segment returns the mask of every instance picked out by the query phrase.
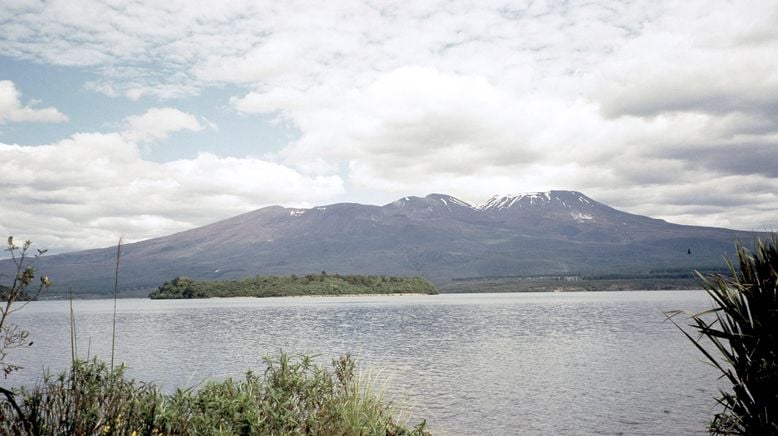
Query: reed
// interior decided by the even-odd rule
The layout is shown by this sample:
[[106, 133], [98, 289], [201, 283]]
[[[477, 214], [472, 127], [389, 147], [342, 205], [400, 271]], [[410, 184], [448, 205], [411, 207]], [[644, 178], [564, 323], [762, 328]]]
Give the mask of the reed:
[[121, 248], [123, 240], [124, 239], [120, 238], [117, 245], [117, 250], [116, 254], [114, 283], [113, 302], [113, 315], [112, 332], [111, 355], [111, 368], [115, 367], [114, 366], [115, 351], [116, 331], [116, 324], [117, 302], [118, 290], [119, 272], [121, 253]]

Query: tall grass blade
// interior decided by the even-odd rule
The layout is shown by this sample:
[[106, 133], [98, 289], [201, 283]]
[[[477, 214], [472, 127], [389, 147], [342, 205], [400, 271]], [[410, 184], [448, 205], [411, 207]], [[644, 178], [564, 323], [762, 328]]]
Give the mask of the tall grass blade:
[[72, 287], [69, 290], [69, 305], [70, 327], [71, 353], [71, 365], [74, 366], [78, 354], [77, 351], [77, 342], [76, 323], [74, 313], [73, 304], [73, 300]]
[[121, 249], [123, 238], [120, 237], [117, 247], [115, 269], [114, 292], [113, 320], [112, 331], [111, 359], [110, 366], [112, 370], [114, 367], [115, 348], [116, 330], [116, 324], [117, 302], [119, 271], [121, 253]]

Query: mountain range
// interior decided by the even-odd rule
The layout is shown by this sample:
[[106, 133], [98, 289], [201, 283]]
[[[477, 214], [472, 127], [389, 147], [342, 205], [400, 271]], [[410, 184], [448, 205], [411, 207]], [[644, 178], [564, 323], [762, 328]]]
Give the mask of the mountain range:
[[[477, 278], [552, 276], [643, 275], [661, 272], [690, 272], [694, 269], [722, 269], [723, 257], [733, 253], [735, 240], [750, 243], [759, 234], [728, 229], [681, 225], [619, 211], [575, 191], [553, 191], [493, 197], [477, 207], [446, 194], [404, 197], [383, 206], [342, 203], [305, 209], [271, 206], [172, 235], [124, 245], [121, 258], [120, 289], [125, 295], [152, 289], [179, 275], [202, 279], [234, 279], [252, 276], [321, 273], [422, 276], [438, 284]], [[94, 295], [112, 291], [116, 246], [40, 257], [36, 269], [52, 278], [54, 294], [71, 288], [75, 294]], [[0, 270], [9, 271], [9, 261], [3, 261]]]

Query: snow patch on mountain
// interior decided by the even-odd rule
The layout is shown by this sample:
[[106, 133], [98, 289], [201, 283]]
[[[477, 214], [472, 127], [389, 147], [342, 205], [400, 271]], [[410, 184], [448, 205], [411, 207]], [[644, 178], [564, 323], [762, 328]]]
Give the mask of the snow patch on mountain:
[[468, 203], [449, 195], [441, 194], [430, 194], [425, 198], [435, 201], [435, 200], [439, 201], [450, 210], [450, 206], [464, 207], [470, 209], [476, 209]]
[[590, 214], [583, 213], [577, 212], [571, 212], [571, 215], [576, 222], [581, 223], [582, 223], [593, 220], [593, 216]]
[[393, 206], [400, 207], [404, 207], [410, 203], [410, 197], [406, 196], [391, 203]]
[[594, 207], [592, 201], [580, 193], [572, 191], [548, 191], [546, 192], [537, 192], [508, 195], [496, 195], [492, 197], [486, 202], [477, 206], [476, 209], [481, 211], [492, 210], [500, 211], [506, 209], [517, 207], [550, 207], [554, 205], [559, 205], [565, 208], [571, 209], [583, 207]]
[[450, 202], [451, 202], [459, 206], [464, 207], [471, 209], [475, 208], [474, 207], [468, 203], [465, 202], [458, 199], [454, 197], [449, 197]]

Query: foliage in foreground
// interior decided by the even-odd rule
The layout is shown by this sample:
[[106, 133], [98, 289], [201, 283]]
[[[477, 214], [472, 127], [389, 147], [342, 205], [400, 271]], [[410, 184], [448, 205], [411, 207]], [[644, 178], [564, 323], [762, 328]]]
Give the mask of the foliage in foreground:
[[0, 434], [24, 434], [145, 435], [164, 434], [187, 435], [281, 434], [382, 435], [428, 435], [423, 421], [414, 428], [408, 428], [400, 422], [391, 404], [384, 400], [380, 392], [373, 392], [371, 381], [356, 372], [354, 361], [347, 355], [333, 362], [333, 370], [327, 370], [313, 363], [311, 358], [306, 356], [291, 357], [283, 353], [276, 359], [265, 358], [266, 369], [263, 376], [247, 373], [243, 381], [208, 382], [199, 389], [178, 390], [172, 395], [164, 395], [155, 386], [126, 379], [122, 366], [112, 370], [104, 363], [96, 360], [76, 362], [70, 371], [63, 372], [56, 377], [46, 376], [41, 385], [29, 390], [22, 389], [17, 397], [18, 411], [7, 399], [0, 402]]
[[179, 277], [165, 283], [149, 295], [151, 299], [176, 299], [222, 297], [267, 297], [315, 295], [384, 294], [411, 293], [437, 294], [437, 289], [431, 282], [419, 277], [373, 276], [328, 274], [324, 273], [302, 276], [258, 276], [241, 280], [220, 280], [216, 281], [196, 280], [186, 277]]
[[[7, 240], [7, 245], [5, 249], [9, 254], [14, 266], [14, 273], [9, 286], [0, 286], [0, 369], [6, 377], [12, 372], [21, 368], [17, 365], [7, 362], [6, 357], [11, 349], [29, 346], [33, 343], [28, 338], [30, 333], [9, 320], [10, 315], [25, 305], [14, 307], [16, 301], [28, 301], [36, 299], [50, 284], [49, 279], [42, 275], [37, 286], [33, 285], [35, 277], [35, 269], [30, 263], [30, 257], [36, 259], [47, 251], [39, 249], [32, 257], [29, 252], [33, 243], [27, 239], [21, 246], [17, 246], [12, 235]], [[0, 393], [6, 393], [1, 387]]]
[[[691, 316], [691, 326], [700, 335], [695, 339], [688, 332], [683, 332], [732, 385], [732, 392], [722, 391], [718, 401], [725, 409], [714, 416], [709, 429], [712, 434], [763, 435], [778, 435], [778, 235], [774, 235], [771, 241], [764, 243], [759, 240], [754, 254], [739, 244], [737, 250], [739, 273], [730, 263], [731, 277], [717, 276], [701, 277], [704, 286], [714, 303], [714, 308]], [[676, 311], [668, 314], [671, 318], [681, 312]], [[715, 351], [709, 351], [711, 344]]]

